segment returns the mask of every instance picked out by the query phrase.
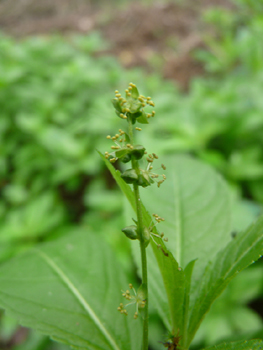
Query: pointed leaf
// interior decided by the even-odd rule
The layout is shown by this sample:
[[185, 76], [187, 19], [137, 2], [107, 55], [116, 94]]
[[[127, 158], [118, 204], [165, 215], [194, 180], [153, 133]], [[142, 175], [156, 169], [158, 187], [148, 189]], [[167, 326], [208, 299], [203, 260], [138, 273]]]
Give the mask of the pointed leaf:
[[22, 325], [36, 329], [45, 334], [49, 335], [54, 339], [70, 345], [74, 348], [94, 350], [102, 349], [109, 350], [136, 350], [140, 348], [141, 344], [140, 320], [133, 320], [131, 316], [126, 317], [117, 312], [117, 306], [122, 300], [120, 291], [128, 284], [111, 249], [103, 242], [98, 234], [88, 234], [85, 230], [64, 237], [56, 241], [42, 245], [28, 253], [3, 264], [0, 269], [0, 304], [10, 315], [18, 320]]
[[248, 230], [243, 233], [241, 233], [229, 243], [227, 247], [219, 252], [214, 262], [208, 266], [205, 274], [202, 279], [199, 290], [197, 292], [198, 297], [196, 300], [190, 316], [189, 333], [189, 345], [195, 334], [203, 318], [208, 311], [213, 301], [217, 298], [230, 282], [238, 273], [258, 259], [263, 255], [263, 216], [261, 216]]
[[206, 348], [203, 350], [262, 350], [263, 348], [263, 344], [262, 340], [251, 340], [247, 341], [242, 341], [225, 343], [218, 345]]
[[160, 188], [153, 186], [142, 193], [142, 199], [144, 204], [150, 212], [158, 214], [166, 220], [160, 224], [160, 228], [169, 240], [167, 244], [168, 249], [172, 252], [180, 267], [184, 268], [191, 261], [196, 259], [195, 267], [193, 273], [192, 280], [191, 294], [195, 293], [196, 288], [199, 283], [208, 262], [216, 257], [217, 252], [221, 250], [231, 239], [230, 231], [231, 229], [231, 206], [230, 195], [226, 184], [221, 177], [211, 168], [205, 164], [190, 157], [181, 155], [162, 157], [162, 161], [166, 167], [165, 173], [167, 180], [162, 184]]

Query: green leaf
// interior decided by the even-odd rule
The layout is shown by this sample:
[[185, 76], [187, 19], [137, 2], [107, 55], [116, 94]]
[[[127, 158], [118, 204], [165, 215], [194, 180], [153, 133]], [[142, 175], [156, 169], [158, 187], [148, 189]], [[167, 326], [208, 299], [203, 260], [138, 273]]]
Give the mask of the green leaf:
[[252, 340], [248, 341], [242, 341], [225, 343], [218, 345], [206, 348], [203, 350], [259, 350], [263, 349], [263, 344], [262, 340]]
[[137, 122], [141, 123], [142, 124], [149, 124], [149, 122], [147, 116], [147, 115], [143, 109], [141, 114], [140, 117], [137, 118]]
[[16, 258], [1, 266], [0, 271], [0, 306], [7, 310], [10, 315], [19, 321], [22, 325], [36, 329], [45, 334], [50, 335], [53, 339], [71, 345], [74, 349], [135, 350], [140, 348], [141, 341], [140, 320], [134, 320], [131, 315], [125, 316], [117, 313], [117, 307], [122, 300], [121, 291], [128, 283], [112, 251], [101, 238], [99, 234], [91, 234], [83, 230], [79, 230], [56, 241], [41, 245], [27, 254]]
[[165, 219], [159, 226], [169, 240], [167, 244], [168, 249], [172, 252], [180, 267], [184, 268], [191, 261], [197, 259], [193, 273], [192, 280], [191, 294], [195, 293], [197, 287], [208, 263], [215, 258], [217, 253], [230, 241], [231, 217], [230, 195], [225, 182], [212, 168], [190, 157], [181, 155], [162, 157], [162, 161], [166, 166], [165, 174], [167, 179], [160, 187], [154, 186], [142, 192], [142, 200], [150, 213], [156, 213]]
[[263, 253], [263, 216], [261, 216], [250, 228], [243, 233], [241, 233], [229, 243], [227, 247], [219, 252], [214, 262], [209, 264], [197, 291], [198, 298], [195, 301], [190, 318], [189, 329], [189, 336], [188, 345], [189, 345], [203, 318], [208, 311], [211, 305], [226, 287], [229, 283], [238, 273], [261, 257]]

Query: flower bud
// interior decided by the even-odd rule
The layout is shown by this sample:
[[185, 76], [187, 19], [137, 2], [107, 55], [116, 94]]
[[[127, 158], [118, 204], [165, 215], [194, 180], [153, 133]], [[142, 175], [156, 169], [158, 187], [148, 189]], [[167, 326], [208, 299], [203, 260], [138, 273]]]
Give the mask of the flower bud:
[[128, 163], [131, 159], [131, 155], [130, 154], [126, 154], [126, 155], [120, 158], [120, 161], [124, 163]]
[[122, 174], [121, 175], [121, 176], [126, 183], [131, 184], [136, 183], [138, 179], [138, 176], [135, 170], [133, 169], [128, 169]]
[[129, 239], [134, 240], [138, 239], [137, 230], [137, 226], [135, 225], [132, 225], [128, 226], [122, 229], [122, 231]]
[[136, 147], [135, 145], [131, 153], [133, 158], [137, 160], [141, 159], [144, 155], [145, 149], [144, 147], [140, 145], [136, 145]]

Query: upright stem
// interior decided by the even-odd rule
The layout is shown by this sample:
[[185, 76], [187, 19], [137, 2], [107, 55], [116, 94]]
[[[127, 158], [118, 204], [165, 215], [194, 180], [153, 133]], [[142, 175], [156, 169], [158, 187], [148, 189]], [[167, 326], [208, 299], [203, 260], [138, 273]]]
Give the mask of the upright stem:
[[134, 185], [134, 191], [136, 203], [137, 213], [137, 230], [140, 242], [141, 259], [142, 269], [142, 283], [144, 288], [146, 303], [144, 308], [143, 331], [143, 341], [142, 350], [148, 350], [148, 295], [148, 288], [147, 265], [147, 260], [146, 249], [142, 234], [144, 226], [143, 227], [142, 215], [141, 204], [138, 185]]
[[[144, 309], [143, 330], [143, 337], [142, 350], [148, 350], [148, 288], [147, 265], [147, 261], [146, 248], [145, 243], [143, 237], [143, 229], [144, 229], [142, 212], [140, 195], [139, 190], [139, 186], [136, 184], [133, 185], [137, 212], [137, 232], [139, 237], [140, 245], [141, 258], [142, 272], [142, 284], [144, 289], [145, 295], [145, 299], [146, 301]], [[129, 123], [129, 135], [131, 144], [133, 144], [133, 129], [132, 122], [129, 117], [128, 121]], [[132, 167], [139, 175], [139, 168], [138, 161], [133, 159], [132, 162]]]

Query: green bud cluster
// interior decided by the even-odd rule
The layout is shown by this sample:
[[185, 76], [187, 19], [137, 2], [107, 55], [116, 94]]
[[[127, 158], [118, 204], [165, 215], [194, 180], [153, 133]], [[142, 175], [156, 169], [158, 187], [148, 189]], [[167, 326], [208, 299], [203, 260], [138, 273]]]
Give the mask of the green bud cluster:
[[[154, 219], [155, 217], [156, 223], [151, 225], [149, 226], [151, 227], [144, 227], [142, 231], [142, 237], [146, 248], [149, 244], [151, 238], [155, 244], [160, 248], [158, 243], [154, 240], [154, 236], [159, 238], [164, 240], [163, 241], [167, 242], [168, 240], [169, 239], [165, 238], [163, 233], [159, 234], [153, 232], [153, 229], [156, 225], [165, 220], [157, 214], [153, 214]], [[137, 224], [137, 222], [133, 219], [136, 225], [132, 225], [124, 227], [122, 231], [126, 236], [128, 238], [132, 240], [140, 239], [139, 238]]]
[[125, 119], [131, 118], [132, 124], [136, 122], [143, 124], [148, 124], [148, 118], [152, 117], [156, 114], [153, 110], [152, 113], [146, 113], [143, 108], [147, 105], [154, 107], [154, 104], [150, 97], [146, 97], [139, 94], [138, 90], [135, 84], [130, 83], [128, 89], [125, 90], [126, 96], [127, 97], [123, 98], [117, 89], [115, 92], [115, 97], [112, 101], [116, 113], [120, 118]]
[[[155, 106], [150, 96], [149, 98], [139, 94], [136, 84], [130, 83], [128, 89], [125, 90], [126, 98], [122, 97], [118, 90], [115, 91], [115, 97], [112, 101], [116, 113], [120, 118], [125, 119], [132, 125], [136, 123], [148, 124], [148, 119], [154, 116], [156, 112], [146, 113], [143, 107], [150, 106]], [[142, 145], [132, 145], [131, 135], [119, 128], [119, 132], [113, 136], [109, 135], [108, 134], [107, 139], [111, 139], [115, 144], [111, 146], [112, 152], [105, 152], [105, 156], [111, 163], [115, 163], [119, 159], [122, 163], [126, 163], [141, 160], [147, 152]], [[147, 164], [146, 169], [139, 168], [137, 165], [136, 169], [133, 167], [124, 171], [121, 176], [126, 183], [131, 184], [135, 184], [139, 186], [145, 187], [149, 186], [155, 182], [157, 182], [158, 187], [163, 183], [166, 178], [164, 174], [160, 175], [152, 172], [153, 169], [152, 162], [159, 157], [153, 153], [146, 156]], [[141, 131], [141, 128], [135, 127], [135, 130]], [[163, 170], [167, 169], [162, 165]]]

